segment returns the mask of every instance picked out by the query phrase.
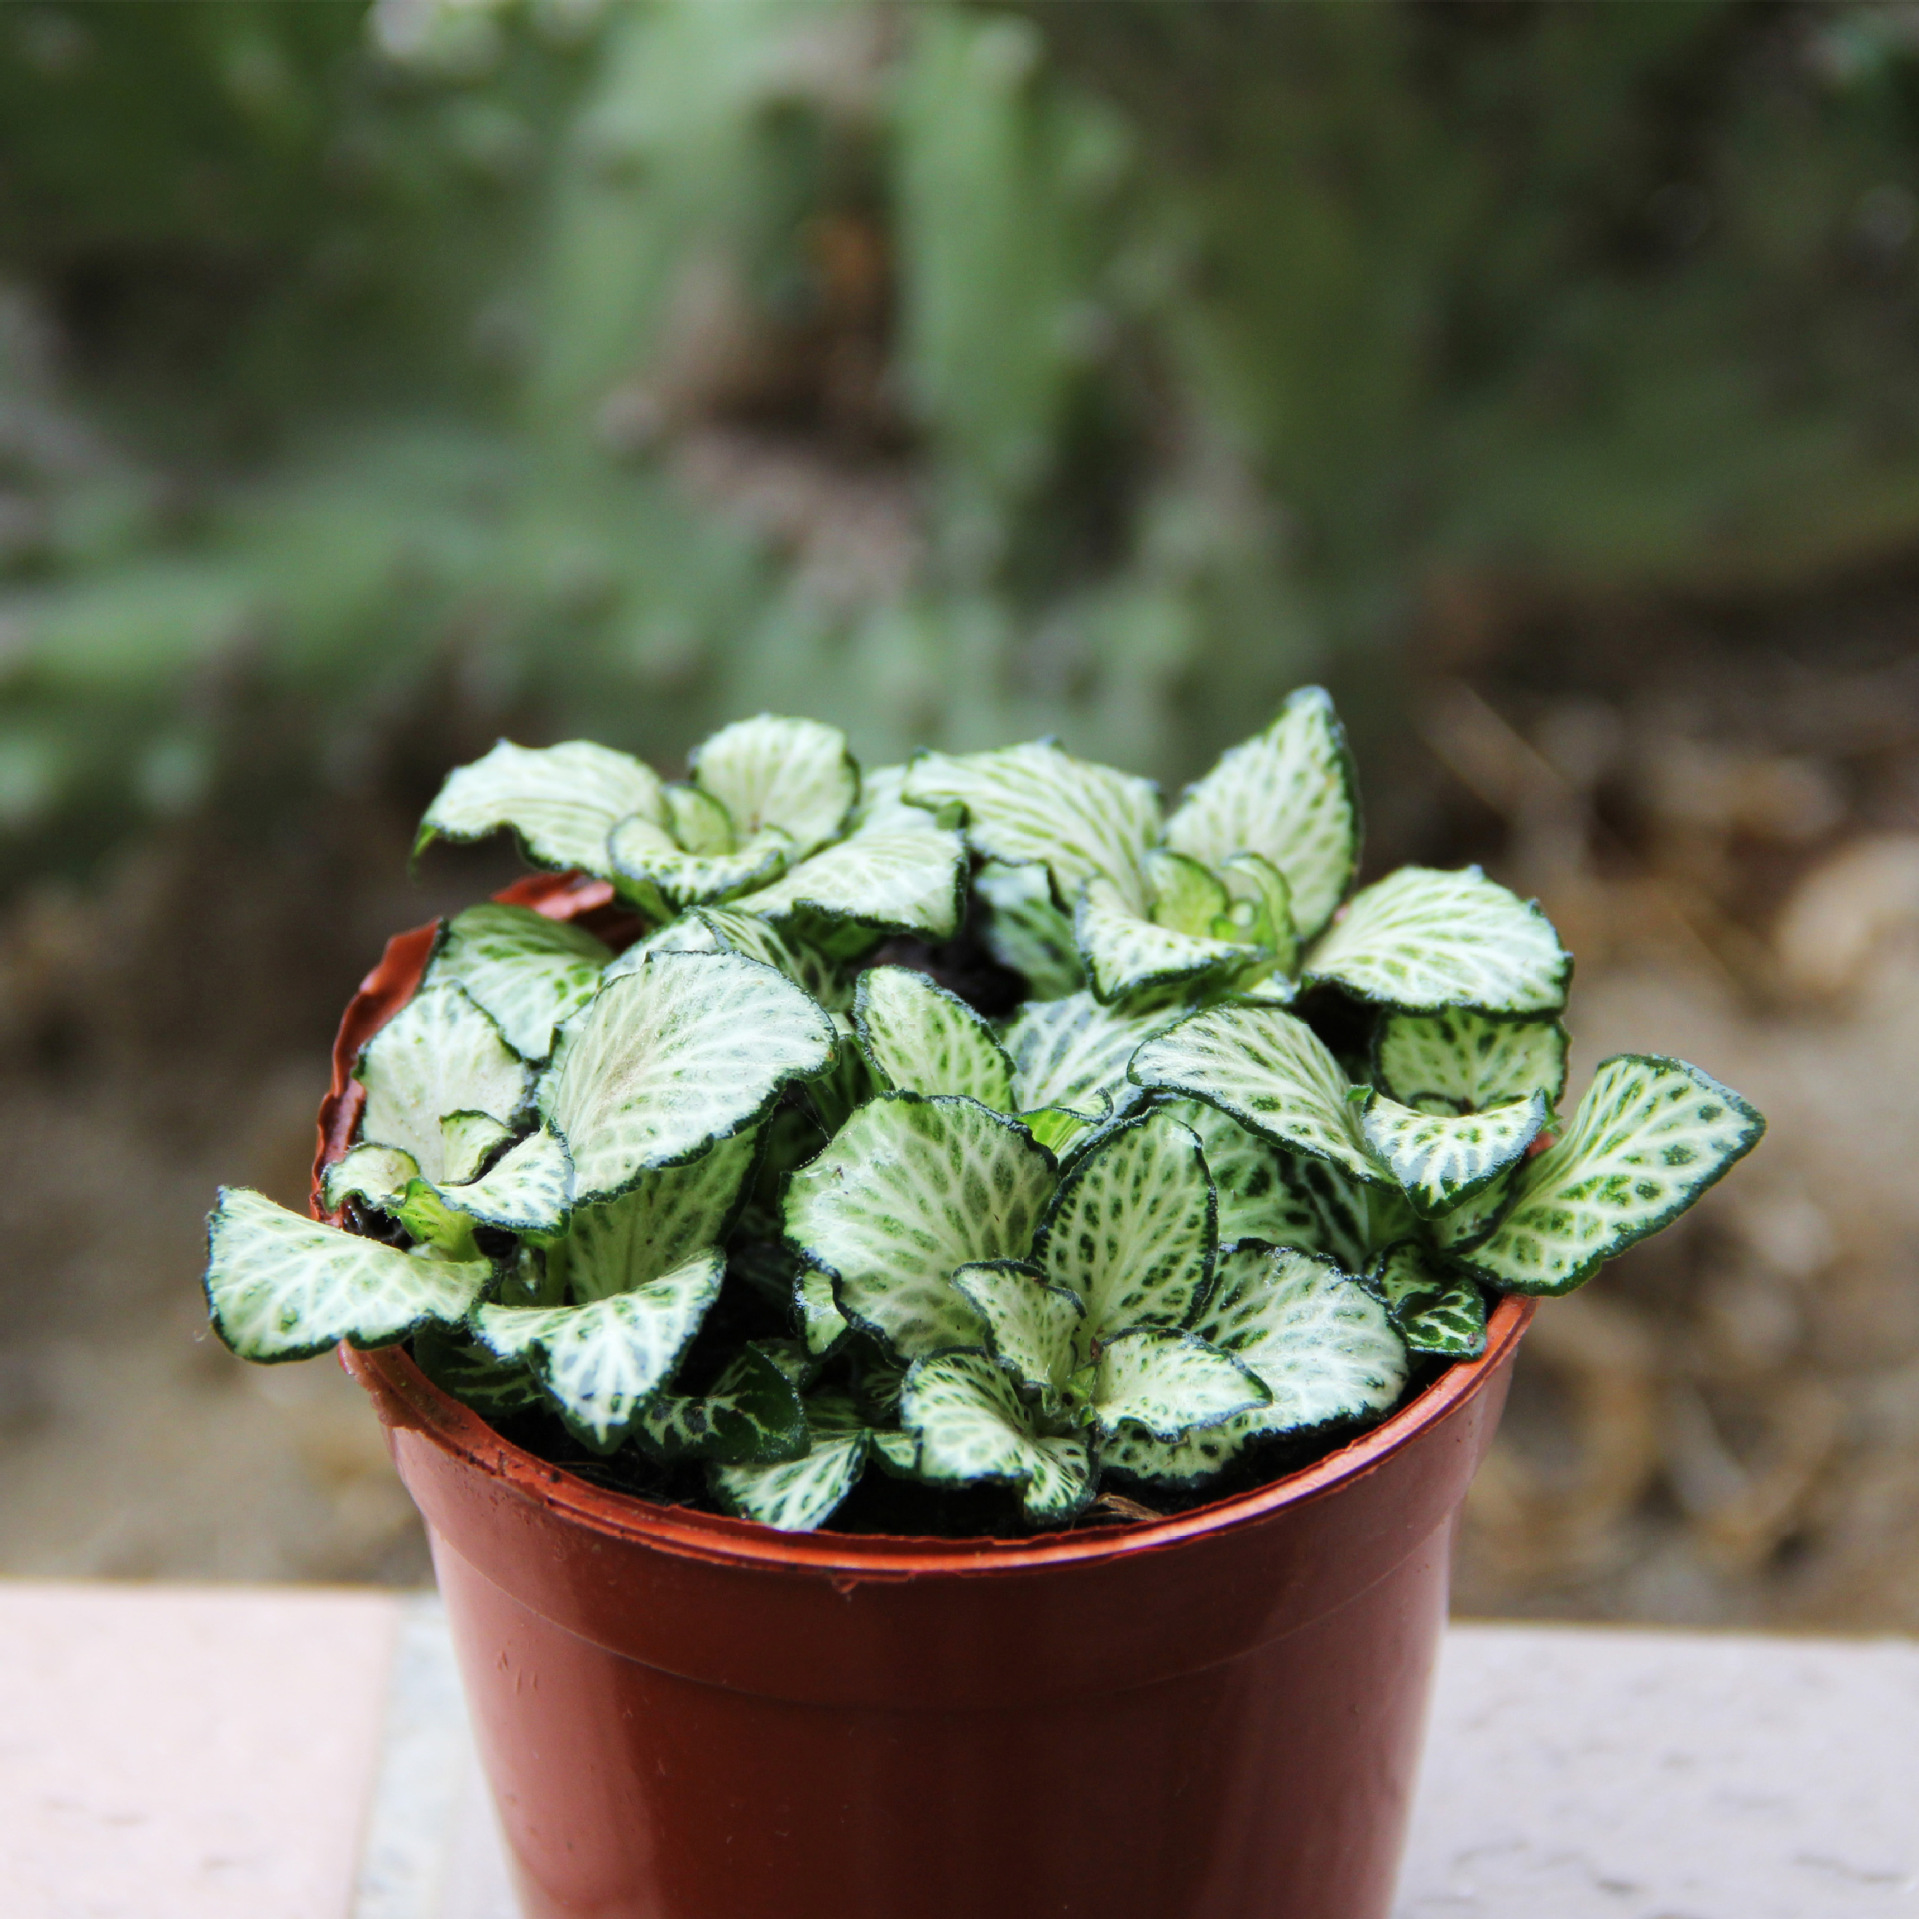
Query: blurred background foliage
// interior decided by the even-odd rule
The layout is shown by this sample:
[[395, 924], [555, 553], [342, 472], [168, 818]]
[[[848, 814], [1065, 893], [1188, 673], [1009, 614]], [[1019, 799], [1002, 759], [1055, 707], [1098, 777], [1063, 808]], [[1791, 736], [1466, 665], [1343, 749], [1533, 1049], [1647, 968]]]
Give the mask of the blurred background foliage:
[[507, 725], [548, 737], [582, 730], [669, 759], [723, 718], [765, 706], [820, 712], [876, 756], [1044, 732], [1170, 780], [1188, 776], [1306, 671], [1330, 672], [1361, 711], [1394, 701], [1391, 660], [1423, 608], [1486, 577], [1609, 591], [1786, 587], [1902, 547], [1919, 528], [1919, 359], [1913, 349], [1919, 37], [1902, 9], [1729, 4], [1416, 6], [777, 4], [770, 0], [307, 0], [23, 0], [0, 13], [0, 824], [7, 877], [85, 860], [143, 818], [189, 811], [235, 780], [264, 796], [350, 784], [396, 743], [435, 764]]

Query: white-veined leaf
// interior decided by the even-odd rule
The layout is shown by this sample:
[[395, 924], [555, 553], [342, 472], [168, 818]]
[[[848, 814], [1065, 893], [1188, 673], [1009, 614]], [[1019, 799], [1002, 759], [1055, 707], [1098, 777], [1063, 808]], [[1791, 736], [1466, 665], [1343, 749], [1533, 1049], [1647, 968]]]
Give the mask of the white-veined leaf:
[[786, 869], [794, 847], [788, 836], [777, 828], [762, 829], [738, 848], [719, 853], [697, 854], [682, 849], [663, 826], [640, 815], [617, 823], [608, 837], [608, 853], [616, 877], [636, 889], [641, 900], [654, 896], [674, 910], [730, 900], [773, 883]]
[[452, 773], [424, 817], [415, 848], [416, 853], [436, 838], [470, 842], [506, 828], [514, 829], [529, 860], [558, 869], [578, 868], [605, 879], [613, 875], [606, 851], [606, 837], [616, 822], [636, 814], [658, 820], [663, 818], [662, 785], [652, 770], [632, 757], [589, 742], [575, 741], [544, 749], [527, 749], [502, 740], [483, 758]]
[[823, 953], [801, 939], [791, 938], [772, 922], [736, 907], [719, 906], [700, 909], [690, 917], [702, 921], [716, 937], [715, 950], [729, 951], [773, 967], [831, 1012], [850, 1009], [854, 992], [844, 970]]
[[1090, 1403], [1101, 1436], [1109, 1436], [1126, 1422], [1140, 1427], [1161, 1441], [1172, 1441], [1191, 1430], [1207, 1428], [1270, 1403], [1272, 1396], [1265, 1384], [1243, 1362], [1189, 1333], [1165, 1328], [1138, 1327], [1103, 1342], [1094, 1367]]
[[828, 1354], [850, 1330], [850, 1323], [836, 1305], [832, 1276], [814, 1267], [803, 1267], [794, 1283], [794, 1300], [802, 1338], [809, 1353], [817, 1357]]
[[1444, 1214], [1425, 1222], [1428, 1233], [1434, 1245], [1447, 1253], [1464, 1254], [1490, 1236], [1512, 1203], [1515, 1183], [1522, 1167], [1514, 1167], [1500, 1175], [1476, 1196]]
[[1114, 1127], [1064, 1178], [1042, 1218], [1032, 1255], [1050, 1283], [1069, 1289], [1085, 1303], [1085, 1340], [1101, 1340], [1138, 1326], [1179, 1327], [1187, 1322], [1211, 1281], [1216, 1240], [1214, 1190], [1198, 1137], [1161, 1108]]
[[1551, 1109], [1564, 1093], [1568, 1039], [1558, 1019], [1500, 1019], [1460, 1008], [1432, 1014], [1391, 1013], [1379, 1021], [1374, 1043], [1375, 1076], [1384, 1090], [1405, 1105], [1433, 1113], [1478, 1111], [1541, 1092]]
[[1473, 867], [1454, 872], [1408, 866], [1354, 896], [1340, 919], [1306, 955], [1304, 974], [1308, 982], [1330, 982], [1361, 999], [1417, 1012], [1459, 1007], [1511, 1014], [1554, 1011], [1564, 1003], [1572, 962], [1537, 902], [1524, 902]]
[[917, 1467], [920, 1476], [934, 1483], [961, 1484], [998, 1481], [1019, 1485], [1026, 1517], [1037, 1523], [1061, 1523], [1082, 1509], [1092, 1495], [1091, 1460], [1082, 1441], [1041, 1432], [1010, 1377], [985, 1354], [950, 1352], [918, 1360], [908, 1372], [902, 1394], [901, 1422], [918, 1440]]
[[498, 1027], [509, 1045], [529, 1062], [543, 1061], [551, 1049], [554, 1028], [584, 1005], [598, 988], [601, 970], [612, 956], [608, 947], [584, 930], [519, 906], [488, 902], [466, 909], [451, 921], [429, 970], [428, 981], [446, 979], [461, 985]]
[[907, 934], [937, 941], [952, 937], [962, 918], [965, 882], [965, 846], [958, 833], [941, 829], [921, 814], [919, 825], [883, 824], [867, 827], [792, 867], [780, 880], [740, 900], [741, 909], [777, 921], [813, 916], [879, 931]]
[[843, 732], [817, 721], [761, 715], [723, 727], [690, 755], [694, 784], [724, 805], [736, 835], [744, 842], [771, 826], [790, 836], [799, 859], [840, 835], [859, 794], [859, 773]]
[[1089, 882], [1076, 910], [1074, 935], [1096, 997], [1109, 1003], [1145, 989], [1178, 984], [1190, 991], [1238, 974], [1270, 957], [1257, 948], [1162, 927], [1128, 903], [1118, 887], [1100, 878]]
[[529, 1370], [518, 1362], [502, 1362], [465, 1336], [464, 1328], [457, 1331], [436, 1324], [417, 1330], [410, 1339], [410, 1355], [429, 1380], [490, 1421], [499, 1421], [539, 1404], [539, 1389]]
[[634, 1423], [647, 1399], [667, 1381], [719, 1290], [725, 1258], [713, 1251], [700, 1253], [674, 1271], [633, 1290], [580, 1304], [553, 1308], [482, 1305], [471, 1319], [478, 1340], [501, 1358], [524, 1360], [571, 1431], [596, 1450], [613, 1451]]
[[1449, 1358], [1473, 1358], [1484, 1352], [1486, 1341], [1486, 1310], [1484, 1297], [1475, 1281], [1440, 1266], [1426, 1249], [1413, 1241], [1401, 1241], [1388, 1250], [1366, 1276], [1365, 1283], [1386, 1305], [1395, 1327], [1411, 1351]]
[[612, 1201], [581, 1207], [573, 1214], [567, 1240], [548, 1255], [561, 1261], [574, 1298], [583, 1302], [625, 1292], [677, 1269], [697, 1254], [719, 1246], [735, 1220], [760, 1143], [756, 1133], [751, 1131], [719, 1140], [695, 1160], [643, 1174], [630, 1190]]
[[1067, 1287], [1051, 1284], [1036, 1266], [1020, 1260], [1001, 1260], [961, 1266], [952, 1281], [982, 1317], [993, 1354], [1020, 1380], [1035, 1387], [1062, 1390], [1082, 1359], [1076, 1348], [1085, 1315], [1085, 1302]]
[[1156, 790], [1149, 781], [1072, 757], [1048, 742], [1031, 743], [962, 756], [924, 753], [910, 764], [904, 791], [908, 801], [934, 807], [954, 801], [966, 808], [968, 844], [982, 857], [1010, 864], [1041, 862], [1050, 869], [1059, 900], [1074, 901], [1088, 880], [1106, 878], [1136, 910], [1149, 906], [1142, 858], [1160, 836], [1160, 809]]
[[209, 1256], [204, 1282], [212, 1322], [223, 1341], [244, 1359], [269, 1362], [307, 1358], [346, 1340], [361, 1347], [390, 1343], [428, 1323], [456, 1323], [464, 1317], [492, 1276], [490, 1261], [457, 1262], [410, 1253], [299, 1216], [247, 1188], [221, 1188], [209, 1222]]
[[1471, 1266], [1505, 1290], [1554, 1295], [1572, 1291], [1610, 1257], [1676, 1218], [1758, 1142], [1766, 1122], [1748, 1103], [1695, 1067], [1671, 1059], [1623, 1054], [1602, 1063], [1565, 1136], [1518, 1171], [1512, 1205], [1495, 1232], [1469, 1255]]
[[996, 961], [1025, 977], [1034, 1000], [1049, 1001], [1082, 991], [1087, 981], [1079, 958], [1072, 919], [1054, 903], [1050, 874], [1043, 864], [1012, 865], [986, 860], [974, 877], [974, 890], [988, 908], [982, 935]]
[[508, 1047], [499, 1029], [459, 984], [444, 980], [424, 986], [365, 1044], [354, 1071], [367, 1092], [359, 1131], [366, 1142], [399, 1147], [411, 1155], [427, 1179], [437, 1182], [445, 1173], [444, 1118], [457, 1113], [481, 1112], [505, 1124], [512, 1121], [525, 1103], [531, 1077], [525, 1065]]
[[338, 1211], [349, 1198], [356, 1198], [375, 1210], [395, 1214], [413, 1182], [421, 1176], [413, 1156], [400, 1148], [365, 1143], [355, 1146], [327, 1168], [322, 1179], [322, 1197], [328, 1211]]
[[811, 1531], [825, 1522], [853, 1490], [866, 1463], [871, 1437], [853, 1402], [839, 1394], [819, 1393], [804, 1402], [810, 1440], [808, 1453], [788, 1463], [715, 1467], [709, 1474], [709, 1485], [718, 1503], [729, 1513], [786, 1531]]
[[1539, 1092], [1477, 1112], [1429, 1115], [1367, 1088], [1361, 1121], [1366, 1139], [1422, 1215], [1443, 1214], [1478, 1195], [1522, 1156], [1547, 1119], [1548, 1106]]
[[1027, 1002], [1006, 1030], [1005, 1044], [1014, 1066], [1013, 1096], [1020, 1112], [1054, 1107], [1103, 1119], [1102, 1095], [1117, 1111], [1132, 1091], [1126, 1069], [1138, 1047], [1151, 1035], [1164, 1030], [1176, 1015], [1162, 1008], [1146, 1014], [1113, 1008], [1082, 992], [1058, 1000]]
[[648, 1453], [663, 1459], [703, 1459], [728, 1464], [771, 1464], [803, 1458], [809, 1443], [808, 1423], [797, 1382], [769, 1351], [751, 1342], [738, 1353], [707, 1393], [692, 1395], [659, 1392], [643, 1406], [633, 1430]]
[[574, 1161], [576, 1201], [614, 1197], [647, 1171], [693, 1158], [711, 1142], [744, 1130], [762, 1117], [787, 1084], [825, 1072], [834, 1060], [835, 1036], [829, 1015], [772, 968], [733, 955], [654, 952], [636, 970], [610, 982], [567, 1026], [537, 1096], [541, 1114], [564, 1139]]
[[1130, 1078], [1142, 1086], [1201, 1099], [1273, 1142], [1330, 1160], [1360, 1180], [1382, 1178], [1371, 1161], [1349, 1095], [1350, 1083], [1329, 1050], [1303, 1021], [1274, 1006], [1242, 1003], [1215, 1006], [1188, 1017], [1139, 1047], [1128, 1070]]
[[1361, 1182], [1327, 1160], [1282, 1150], [1277, 1155], [1280, 1181], [1269, 1223], [1241, 1235], [1325, 1257], [1344, 1273], [1363, 1274], [1379, 1251], [1414, 1230], [1415, 1218], [1409, 1201], [1396, 1185]]
[[483, 1224], [519, 1234], [555, 1234], [565, 1225], [571, 1205], [572, 1167], [564, 1142], [543, 1126], [508, 1150], [486, 1173], [468, 1183], [440, 1185], [438, 1195], [447, 1206]]
[[845, 826], [848, 836], [872, 829], [905, 826], [923, 828], [929, 821], [924, 809], [910, 805], [902, 796], [907, 770], [902, 763], [863, 770], [861, 775], [859, 798]]
[[1011, 1109], [1012, 1064], [985, 1020], [966, 1003], [921, 972], [898, 966], [879, 966], [860, 975], [853, 1018], [861, 1047], [881, 1087], [927, 1094], [965, 1094], [1003, 1113]]
[[1351, 883], [1359, 858], [1359, 825], [1356, 778], [1345, 738], [1328, 696], [1319, 687], [1295, 691], [1267, 731], [1227, 751], [1212, 771], [1190, 789], [1165, 828], [1167, 845], [1217, 870], [1233, 853], [1251, 852], [1270, 862], [1285, 877], [1298, 938], [1311, 939], [1323, 929]]
[[489, 1114], [477, 1111], [461, 1111], [444, 1116], [441, 1123], [443, 1150], [443, 1180], [452, 1185], [475, 1179], [493, 1154], [513, 1138], [513, 1129]]
[[1223, 1249], [1249, 1237], [1280, 1243], [1276, 1230], [1286, 1198], [1282, 1182], [1282, 1151], [1217, 1109], [1192, 1099], [1173, 1099], [1160, 1107], [1196, 1133], [1215, 1187], [1218, 1243]]
[[1039, 1213], [1054, 1184], [1051, 1160], [1022, 1127], [969, 1098], [890, 1093], [861, 1108], [820, 1154], [791, 1177], [786, 1200], [787, 1236], [809, 1261], [835, 1275], [840, 1310], [878, 1330], [905, 1357], [983, 1342], [982, 1323], [950, 1278], [961, 1265], [1027, 1256]]
[[1149, 1480], [1186, 1484], [1210, 1476], [1252, 1438], [1380, 1416], [1398, 1400], [1409, 1370], [1407, 1351], [1381, 1302], [1329, 1264], [1293, 1248], [1270, 1249], [1249, 1245], [1221, 1257], [1216, 1288], [1195, 1329], [1204, 1340], [1241, 1360], [1270, 1390], [1272, 1403], [1171, 1443], [1120, 1436], [1102, 1452], [1106, 1463]]

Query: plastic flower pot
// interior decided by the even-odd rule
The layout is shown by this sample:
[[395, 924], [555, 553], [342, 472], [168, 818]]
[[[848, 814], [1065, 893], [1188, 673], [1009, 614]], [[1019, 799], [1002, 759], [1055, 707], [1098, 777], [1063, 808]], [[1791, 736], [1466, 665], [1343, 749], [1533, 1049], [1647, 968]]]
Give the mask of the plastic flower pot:
[[[1484, 1357], [1452, 1366], [1399, 1413], [1291, 1478], [1160, 1521], [1003, 1541], [791, 1533], [606, 1492], [509, 1444], [392, 1348], [343, 1355], [377, 1406], [399, 1474], [424, 1515], [476, 1733], [527, 1919], [1386, 1919], [1399, 1863], [1446, 1604], [1454, 1521], [1498, 1420], [1531, 1303], [1509, 1297], [1493, 1313]], [[398, 937], [345, 1014], [322, 1124], [321, 1164], [343, 1151], [357, 1116], [349, 1067], [363, 1042], [413, 991], [433, 943], [428, 928]], [[502, 895], [565, 918], [605, 912], [606, 888], [537, 879]]]

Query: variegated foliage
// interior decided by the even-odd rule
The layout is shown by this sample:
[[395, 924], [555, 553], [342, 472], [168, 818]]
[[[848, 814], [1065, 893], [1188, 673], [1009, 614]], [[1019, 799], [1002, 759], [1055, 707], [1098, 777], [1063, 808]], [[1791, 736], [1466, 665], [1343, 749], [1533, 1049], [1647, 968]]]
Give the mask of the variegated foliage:
[[[362, 1049], [360, 1132], [324, 1180], [331, 1225], [225, 1190], [210, 1223], [207, 1300], [223, 1339], [263, 1361], [406, 1339], [429, 1378], [493, 1419], [544, 1409], [589, 1447], [698, 1465], [720, 1510], [786, 1530], [825, 1524], [873, 1469], [924, 1486], [1002, 1485], [1031, 1525], [1072, 1520], [1112, 1471], [1144, 1485], [1199, 1485], [1255, 1445], [1379, 1419], [1426, 1367], [1483, 1352], [1491, 1294], [1565, 1291], [1689, 1204], [1759, 1138], [1759, 1116], [1693, 1067], [1630, 1055], [1608, 1062], [1565, 1123], [1567, 957], [1545, 916], [1478, 873], [1405, 869], [1355, 893], [1360, 817], [1346, 741], [1324, 693], [1307, 688], [1165, 811], [1150, 783], [1037, 743], [860, 772], [835, 728], [762, 714], [713, 735], [674, 782], [605, 747], [501, 745], [451, 776], [422, 823], [420, 844], [510, 831], [533, 863], [605, 879], [642, 924], [624, 950], [525, 906], [476, 905], [443, 929], [418, 992]], [[998, 1023], [896, 958], [963, 927], [1030, 990]]]

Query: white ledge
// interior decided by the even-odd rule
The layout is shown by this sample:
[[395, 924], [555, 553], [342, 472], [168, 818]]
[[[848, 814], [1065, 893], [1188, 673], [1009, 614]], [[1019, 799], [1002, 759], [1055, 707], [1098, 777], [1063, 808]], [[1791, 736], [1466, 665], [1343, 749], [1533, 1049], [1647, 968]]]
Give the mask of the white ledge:
[[[10, 1919], [514, 1919], [435, 1601], [373, 1592], [0, 1583], [0, 1883]], [[1919, 1919], [1919, 1644], [1465, 1624], [1449, 1633], [1397, 1919]]]

